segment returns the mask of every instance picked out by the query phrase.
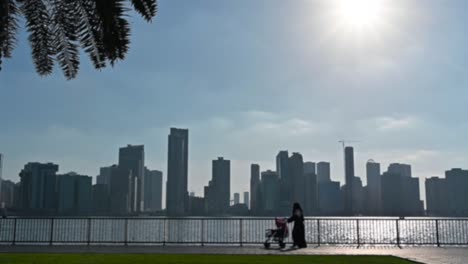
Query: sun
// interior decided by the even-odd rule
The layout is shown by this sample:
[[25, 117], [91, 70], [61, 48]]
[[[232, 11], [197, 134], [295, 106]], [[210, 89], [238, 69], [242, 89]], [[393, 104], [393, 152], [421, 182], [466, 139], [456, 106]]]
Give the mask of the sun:
[[381, 23], [385, 16], [385, 5], [384, 0], [334, 0], [336, 1], [335, 5], [336, 17], [340, 24], [353, 30], [363, 30], [377, 27]]

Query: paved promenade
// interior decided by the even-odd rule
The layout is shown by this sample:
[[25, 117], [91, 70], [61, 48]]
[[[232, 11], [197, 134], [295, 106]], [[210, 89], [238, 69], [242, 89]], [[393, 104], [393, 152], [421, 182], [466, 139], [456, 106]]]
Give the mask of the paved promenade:
[[239, 254], [268, 255], [272, 254], [285, 255], [291, 254], [308, 255], [390, 255], [399, 257], [422, 263], [433, 264], [468, 264], [468, 247], [449, 247], [445, 248], [429, 247], [406, 247], [402, 248], [392, 247], [363, 247], [359, 248], [353, 247], [332, 247], [326, 246], [316, 247], [312, 246], [305, 249], [292, 250], [264, 249], [259, 246], [207, 246], [203, 247], [199, 246], [0, 246], [0, 253], [98, 253], [113, 254], [117, 253], [122, 254]]

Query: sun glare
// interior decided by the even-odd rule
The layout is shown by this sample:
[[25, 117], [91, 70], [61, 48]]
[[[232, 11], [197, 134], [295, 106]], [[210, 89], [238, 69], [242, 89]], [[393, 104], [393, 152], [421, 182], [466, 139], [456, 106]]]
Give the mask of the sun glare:
[[376, 28], [383, 18], [384, 14], [384, 4], [383, 0], [336, 0], [336, 9], [337, 13], [336, 15], [341, 24], [354, 30], [363, 30], [369, 28]]

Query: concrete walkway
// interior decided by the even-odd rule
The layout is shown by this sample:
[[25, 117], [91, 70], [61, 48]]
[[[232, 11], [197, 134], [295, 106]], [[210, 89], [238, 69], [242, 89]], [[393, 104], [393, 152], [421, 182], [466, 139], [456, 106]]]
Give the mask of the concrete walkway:
[[406, 247], [401, 249], [396, 247], [363, 247], [359, 248], [351, 247], [331, 247], [327, 246], [315, 247], [314, 246], [304, 249], [292, 250], [264, 249], [258, 246], [207, 246], [203, 247], [199, 246], [0, 246], [0, 253], [96, 253], [113, 254], [117, 253], [122, 254], [228, 254], [279, 255], [362, 255], [390, 255], [411, 260], [417, 262], [431, 264], [464, 264], [468, 263], [468, 247], [450, 247], [446, 248], [426, 247]]

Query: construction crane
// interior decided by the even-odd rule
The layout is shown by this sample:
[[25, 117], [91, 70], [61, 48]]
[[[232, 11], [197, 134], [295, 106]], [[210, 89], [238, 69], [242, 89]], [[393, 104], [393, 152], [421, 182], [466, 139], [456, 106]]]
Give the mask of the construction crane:
[[347, 143], [356, 143], [361, 141], [353, 140], [343, 140], [345, 139], [338, 141], [338, 143], [341, 143], [344, 150], [345, 146], [346, 148]]

